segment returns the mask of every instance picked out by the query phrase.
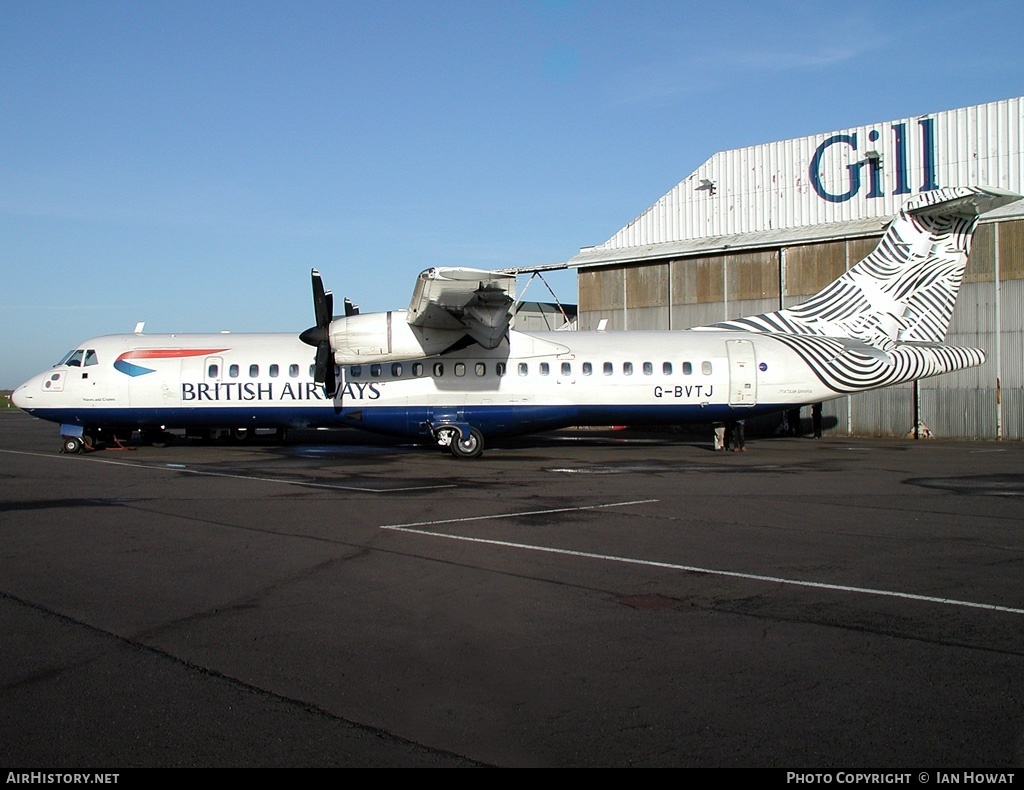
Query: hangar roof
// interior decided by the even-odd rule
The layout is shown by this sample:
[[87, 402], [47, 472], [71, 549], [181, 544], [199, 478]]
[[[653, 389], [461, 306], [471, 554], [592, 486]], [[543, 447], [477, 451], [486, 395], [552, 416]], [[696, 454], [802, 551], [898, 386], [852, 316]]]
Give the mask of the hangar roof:
[[674, 258], [793, 244], [822, 242], [848, 238], [856, 238], [880, 234], [888, 222], [874, 218], [842, 223], [836, 223], [785, 230], [775, 230], [718, 236], [609, 250], [602, 246], [583, 248], [580, 253], [569, 261], [569, 267], [580, 268], [624, 262], [637, 262], [655, 259]]
[[[1024, 190], [1024, 96], [960, 109], [906, 118], [724, 152], [715, 155], [604, 244], [584, 248], [566, 265], [580, 267], [701, 254], [716, 251], [805, 243], [877, 234], [909, 197], [945, 186], [994, 186], [1020, 193]], [[1024, 216], [1024, 203], [1016, 203], [988, 216]]]

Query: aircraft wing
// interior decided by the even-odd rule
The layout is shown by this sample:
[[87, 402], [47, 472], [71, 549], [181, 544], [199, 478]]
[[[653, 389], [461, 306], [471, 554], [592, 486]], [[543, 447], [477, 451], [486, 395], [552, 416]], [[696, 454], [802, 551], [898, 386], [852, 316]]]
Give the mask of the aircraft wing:
[[440, 329], [461, 329], [484, 348], [495, 349], [507, 334], [512, 315], [510, 309], [514, 302], [515, 288], [515, 275], [468, 268], [435, 267], [422, 272], [418, 277], [408, 312], [408, 323], [416, 327]]

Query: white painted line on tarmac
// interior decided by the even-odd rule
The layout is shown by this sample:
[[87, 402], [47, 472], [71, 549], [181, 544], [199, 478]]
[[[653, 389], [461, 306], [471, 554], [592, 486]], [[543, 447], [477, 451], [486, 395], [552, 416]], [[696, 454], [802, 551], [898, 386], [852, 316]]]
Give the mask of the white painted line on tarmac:
[[834, 591], [879, 596], [1020, 615], [1024, 615], [1024, 608], [1019, 608], [895, 591], [786, 578], [708, 568], [536, 545], [492, 539], [463, 536], [417, 529], [423, 526], [435, 526], [493, 519], [505, 519], [526, 516], [599, 509], [649, 503], [658, 500], [639, 500], [609, 504], [503, 514], [395, 525], [384, 525], [382, 529], [458, 541], [491, 545], [530, 551], [672, 570]]
[[[428, 521], [414, 522], [404, 524], [384, 525], [380, 529], [415, 532], [428, 535], [436, 534], [413, 529], [414, 527], [435, 526], [444, 524], [463, 523], [476, 521], [517, 518], [528, 516], [602, 509], [657, 502], [657, 499], [645, 499], [603, 504], [557, 508], [532, 511], [525, 511]], [[436, 533], [439, 537], [458, 537]], [[479, 542], [490, 542], [483, 540]]]

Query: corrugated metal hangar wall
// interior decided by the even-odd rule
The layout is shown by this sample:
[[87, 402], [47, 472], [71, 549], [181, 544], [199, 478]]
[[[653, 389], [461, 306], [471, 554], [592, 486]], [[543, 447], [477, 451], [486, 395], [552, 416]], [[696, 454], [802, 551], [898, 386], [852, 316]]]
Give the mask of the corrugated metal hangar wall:
[[[718, 154], [603, 245], [584, 249], [568, 263], [579, 270], [579, 329], [593, 329], [605, 318], [609, 329], [682, 329], [792, 306], [815, 293], [871, 252], [890, 218], [911, 195], [941, 187], [987, 185], [1024, 193], [1024, 97]], [[976, 232], [967, 272], [947, 339], [951, 344], [984, 348], [989, 356], [984, 366], [920, 382], [920, 419], [938, 437], [1024, 439], [1024, 201], [987, 215]], [[825, 404], [826, 425], [839, 434], [902, 436], [913, 430], [914, 388], [908, 384], [836, 399]]]

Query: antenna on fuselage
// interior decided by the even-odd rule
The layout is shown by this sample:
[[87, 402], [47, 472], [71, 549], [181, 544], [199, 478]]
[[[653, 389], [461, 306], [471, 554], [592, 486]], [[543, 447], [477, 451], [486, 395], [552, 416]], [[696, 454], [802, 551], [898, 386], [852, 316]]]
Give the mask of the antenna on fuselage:
[[142, 334], [145, 326], [145, 321], [137, 323], [134, 330], [134, 334]]

